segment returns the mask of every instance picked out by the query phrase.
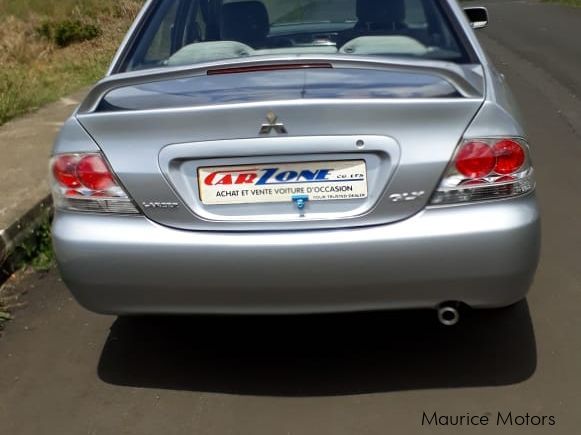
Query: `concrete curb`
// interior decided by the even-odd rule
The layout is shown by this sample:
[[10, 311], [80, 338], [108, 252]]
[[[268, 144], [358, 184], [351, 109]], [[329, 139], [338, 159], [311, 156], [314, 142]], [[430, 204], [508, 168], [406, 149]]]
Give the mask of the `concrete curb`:
[[83, 98], [87, 91], [82, 90], [75, 94], [47, 105], [34, 112], [16, 119], [0, 126], [0, 199], [0, 270], [0, 274], [11, 272], [5, 270], [16, 247], [32, 235], [41, 222], [52, 210], [52, 202], [49, 194], [50, 188], [48, 165], [53, 144], [64, 122]]
[[45, 216], [52, 211], [52, 197], [48, 195], [40, 201], [20, 217], [13, 222], [8, 228], [0, 230], [0, 268], [13, 252], [16, 247], [21, 243], [38, 227]]

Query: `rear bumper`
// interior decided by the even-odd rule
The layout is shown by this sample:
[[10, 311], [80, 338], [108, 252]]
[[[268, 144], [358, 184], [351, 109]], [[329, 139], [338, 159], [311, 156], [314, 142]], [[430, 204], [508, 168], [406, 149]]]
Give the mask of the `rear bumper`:
[[392, 224], [365, 228], [292, 232], [266, 232], [226, 233], [182, 231], [161, 226], [141, 216], [106, 216], [58, 212], [54, 220], [53, 237], [59, 265], [64, 280], [80, 303], [92, 311], [114, 314], [193, 313], [249, 314], [304, 313], [434, 307], [445, 301], [461, 301], [478, 308], [507, 306], [525, 297], [531, 284], [538, 261], [540, 240], [540, 219], [535, 196], [530, 195], [517, 199], [452, 207], [430, 208], [407, 220]]

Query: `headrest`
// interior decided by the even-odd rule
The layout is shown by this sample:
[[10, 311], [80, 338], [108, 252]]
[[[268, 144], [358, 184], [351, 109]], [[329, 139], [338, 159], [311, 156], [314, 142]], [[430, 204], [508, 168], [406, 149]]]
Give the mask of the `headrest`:
[[357, 0], [357, 15], [359, 22], [368, 23], [402, 23], [405, 18], [405, 0]]
[[241, 42], [252, 46], [257, 43], [262, 43], [268, 34], [270, 29], [270, 25], [268, 13], [264, 4], [259, 1], [243, 1], [239, 2], [227, 3], [222, 6], [221, 31], [221, 39]]

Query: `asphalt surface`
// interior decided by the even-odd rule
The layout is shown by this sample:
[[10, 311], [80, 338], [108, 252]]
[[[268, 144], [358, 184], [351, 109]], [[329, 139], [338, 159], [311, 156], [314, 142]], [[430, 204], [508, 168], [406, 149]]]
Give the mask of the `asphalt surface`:
[[[492, 26], [480, 34], [490, 54], [507, 77], [519, 101], [533, 146], [543, 217], [543, 250], [540, 268], [528, 302], [505, 310], [473, 313], [459, 328], [445, 329], [435, 324], [432, 312], [364, 314], [315, 317], [136, 319], [119, 319], [87, 313], [72, 300], [55, 273], [25, 275], [16, 286], [28, 302], [0, 340], [0, 432], [8, 434], [334, 434], [412, 434], [435, 433], [522, 434], [579, 434], [581, 423], [581, 185], [579, 178], [581, 155], [580, 109], [581, 75], [581, 10], [528, 2], [490, 2]], [[555, 426], [421, 427], [423, 413], [490, 415], [493, 421], [499, 412], [555, 417]]]

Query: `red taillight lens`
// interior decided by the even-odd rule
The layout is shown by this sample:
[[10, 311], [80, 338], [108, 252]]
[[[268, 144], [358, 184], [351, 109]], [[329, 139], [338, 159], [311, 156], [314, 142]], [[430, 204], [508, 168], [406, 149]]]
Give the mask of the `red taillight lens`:
[[71, 188], [76, 188], [82, 186], [76, 175], [76, 170], [78, 159], [76, 156], [70, 155], [63, 155], [55, 159], [52, 170], [56, 181], [64, 187]]
[[482, 178], [487, 176], [494, 170], [496, 162], [496, 158], [492, 148], [484, 142], [472, 141], [464, 144], [459, 151], [456, 157], [455, 165], [459, 173], [468, 178]]
[[90, 155], [82, 158], [77, 165], [76, 173], [79, 180], [85, 187], [95, 191], [104, 191], [116, 185], [113, 176], [109, 170], [107, 165], [101, 156], [97, 155]]
[[513, 197], [529, 193], [535, 189], [534, 172], [529, 154], [529, 148], [525, 139], [517, 137], [483, 137], [464, 140], [458, 147], [453, 160], [450, 164], [431, 200], [431, 204], [437, 205], [462, 203]]
[[96, 192], [101, 191], [105, 191], [117, 185], [113, 176], [103, 158], [97, 154], [82, 155], [69, 154], [56, 156], [53, 162], [52, 171], [55, 179], [62, 187], [70, 189], [81, 189], [85, 188]]
[[74, 154], [62, 154], [54, 156], [51, 162], [51, 171], [53, 175], [52, 191], [55, 206], [60, 209], [72, 211], [104, 213], [129, 214], [138, 214], [139, 211], [129, 196], [119, 184], [103, 156], [98, 153], [78, 153]]
[[494, 170], [498, 175], [508, 175], [517, 172], [524, 164], [526, 159], [525, 152], [520, 144], [512, 140], [501, 140], [494, 145], [494, 153], [496, 157], [496, 164]]

